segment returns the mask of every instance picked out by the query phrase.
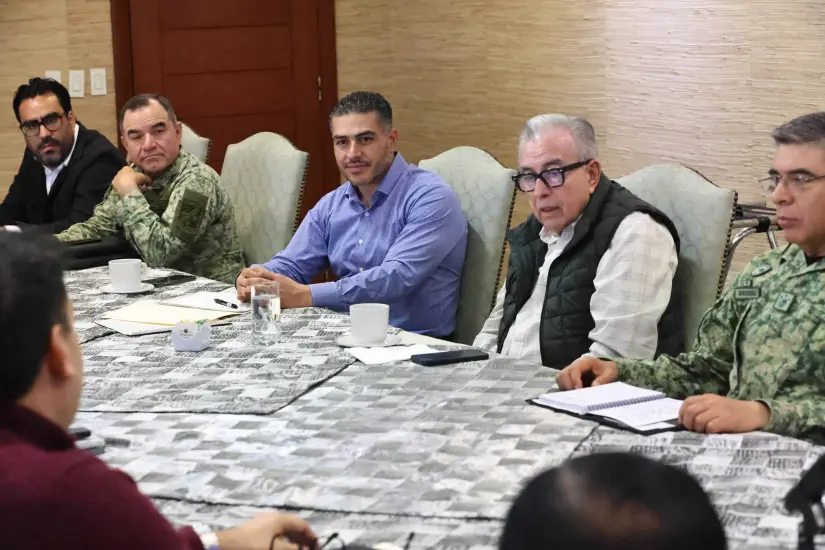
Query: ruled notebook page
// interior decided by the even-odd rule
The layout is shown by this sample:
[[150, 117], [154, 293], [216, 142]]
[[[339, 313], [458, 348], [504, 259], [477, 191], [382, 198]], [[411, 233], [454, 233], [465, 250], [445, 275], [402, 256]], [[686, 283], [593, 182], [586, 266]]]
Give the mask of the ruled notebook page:
[[620, 382], [614, 382], [609, 384], [563, 392], [556, 392], [543, 395], [535, 400], [537, 403], [558, 409], [579, 414], [598, 414], [600, 410], [631, 405], [661, 399], [665, 397], [663, 393], [634, 386]]

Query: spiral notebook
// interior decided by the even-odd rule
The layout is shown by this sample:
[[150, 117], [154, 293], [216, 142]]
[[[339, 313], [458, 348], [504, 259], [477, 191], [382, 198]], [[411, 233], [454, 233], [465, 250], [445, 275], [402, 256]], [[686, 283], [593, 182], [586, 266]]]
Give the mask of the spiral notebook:
[[620, 382], [616, 382], [605, 385], [563, 392], [548, 393], [528, 401], [534, 404], [644, 434], [649, 434], [680, 429], [678, 418], [682, 401], [670, 398], [661, 392], [641, 388]]

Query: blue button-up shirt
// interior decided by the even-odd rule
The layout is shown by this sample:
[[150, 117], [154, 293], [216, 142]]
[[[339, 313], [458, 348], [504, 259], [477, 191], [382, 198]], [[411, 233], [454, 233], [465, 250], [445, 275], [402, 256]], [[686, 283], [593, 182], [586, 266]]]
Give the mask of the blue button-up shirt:
[[309, 285], [314, 306], [347, 312], [350, 304], [370, 302], [384, 303], [390, 305], [390, 323], [407, 331], [444, 337], [454, 331], [460, 280], [464, 262], [467, 238], [467, 223], [456, 195], [439, 176], [409, 164], [398, 153], [390, 169], [372, 197], [369, 209], [364, 205], [352, 184], [348, 182], [325, 196], [311, 209], [286, 248], [263, 265], [267, 269], [306, 284], [329, 265], [339, 281]]

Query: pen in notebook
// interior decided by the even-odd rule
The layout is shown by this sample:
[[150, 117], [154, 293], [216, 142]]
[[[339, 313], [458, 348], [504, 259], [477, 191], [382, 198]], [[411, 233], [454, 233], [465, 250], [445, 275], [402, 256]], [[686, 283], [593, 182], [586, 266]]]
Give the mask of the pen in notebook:
[[215, 297], [214, 302], [225, 307], [228, 307], [234, 309], [238, 309], [238, 305], [235, 304]]

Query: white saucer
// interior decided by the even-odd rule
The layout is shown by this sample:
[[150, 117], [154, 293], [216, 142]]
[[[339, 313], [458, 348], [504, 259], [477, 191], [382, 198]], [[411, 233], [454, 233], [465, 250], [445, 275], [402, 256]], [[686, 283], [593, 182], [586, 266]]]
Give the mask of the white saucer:
[[394, 346], [400, 344], [402, 339], [400, 334], [388, 334], [384, 342], [375, 344], [365, 345], [357, 341], [348, 333], [338, 338], [337, 343], [339, 346], [346, 347], [367, 347], [374, 348]]
[[107, 284], [100, 287], [99, 288], [100, 291], [105, 293], [124, 294], [135, 294], [142, 293], [154, 290], [154, 285], [147, 283], [141, 283], [140, 288], [131, 290], [116, 290], [112, 288], [111, 284]]

